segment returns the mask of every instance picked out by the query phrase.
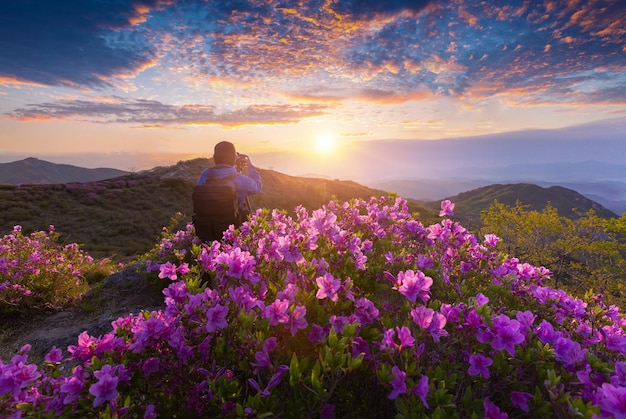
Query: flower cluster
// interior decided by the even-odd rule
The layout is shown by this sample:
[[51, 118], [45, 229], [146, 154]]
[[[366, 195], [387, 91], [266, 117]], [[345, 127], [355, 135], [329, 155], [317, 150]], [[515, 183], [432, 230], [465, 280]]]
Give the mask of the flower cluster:
[[35, 308], [53, 308], [60, 307], [76, 298], [87, 290], [86, 276], [87, 272], [99, 268], [108, 269], [112, 263], [106, 259], [97, 263], [75, 243], [63, 246], [56, 243], [58, 235], [51, 225], [48, 232], [38, 231], [27, 236], [22, 233], [22, 229], [19, 225], [14, 227], [12, 232], [0, 238], [0, 312], [10, 313]]
[[[182, 259], [179, 248], [161, 252], [155, 272], [165, 284], [164, 309], [116, 319], [109, 333], [96, 337], [83, 333], [66, 353], [74, 368], [66, 371], [62, 353], [53, 347], [42, 368], [27, 363], [27, 347], [8, 364], [0, 363], [0, 415], [19, 417], [23, 414], [60, 416], [157, 417], [251, 417], [275, 415], [289, 417], [408, 417], [437, 415], [442, 417], [573, 416], [619, 417], [626, 415], [626, 321], [617, 307], [606, 307], [598, 296], [575, 297], [543, 285], [550, 272], [494, 252], [495, 236], [479, 239], [449, 217], [427, 227], [409, 213], [404, 199], [374, 198], [339, 204], [333, 201], [312, 213], [298, 207], [293, 217], [278, 211], [259, 210], [239, 229], [226, 230], [223, 241], [199, 245], [185, 232], [180, 234], [192, 243]], [[441, 216], [453, 215], [453, 203], [443, 202]]]

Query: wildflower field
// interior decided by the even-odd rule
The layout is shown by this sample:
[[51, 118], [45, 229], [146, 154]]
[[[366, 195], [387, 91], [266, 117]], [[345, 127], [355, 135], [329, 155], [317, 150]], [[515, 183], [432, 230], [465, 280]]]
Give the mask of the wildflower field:
[[[617, 306], [607, 306], [600, 296], [590, 292], [581, 299], [543, 284], [551, 272], [495, 251], [499, 238], [492, 234], [477, 238], [452, 219], [454, 203], [442, 201], [440, 222], [426, 226], [409, 213], [404, 199], [373, 198], [342, 203], [331, 201], [315, 212], [299, 207], [292, 216], [280, 211], [258, 210], [240, 229], [226, 231], [222, 242], [199, 244], [190, 225], [184, 230], [166, 234], [144, 263], [149, 276], [163, 286], [165, 309], [115, 319], [110, 332], [102, 336], [79, 335], [74, 346], [51, 349], [41, 366], [28, 363], [28, 344], [8, 363], [0, 363], [0, 417], [246, 417], [341, 418], [348, 417], [413, 418], [624, 417], [626, 413], [626, 321]], [[16, 283], [9, 279], [0, 292], [0, 297]]]

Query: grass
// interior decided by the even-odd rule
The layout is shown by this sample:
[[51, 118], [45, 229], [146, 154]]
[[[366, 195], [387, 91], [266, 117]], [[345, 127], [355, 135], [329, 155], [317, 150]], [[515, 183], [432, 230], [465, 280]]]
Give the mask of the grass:
[[[201, 170], [211, 164], [208, 158], [180, 162], [174, 166], [158, 167], [153, 170], [101, 181], [78, 183], [30, 185], [21, 187], [3, 185], [0, 189], [0, 234], [7, 234], [17, 225], [21, 225], [25, 234], [39, 230], [47, 231], [50, 224], [54, 225], [56, 231], [61, 233], [59, 243], [79, 243], [86, 252], [95, 258], [107, 257], [120, 261], [127, 261], [150, 250], [159, 239], [163, 227], [168, 225], [177, 212], [183, 214], [180, 227], [191, 220], [192, 209], [191, 192]], [[264, 190], [250, 199], [253, 207], [292, 210], [299, 204], [313, 211], [334, 197], [341, 202], [354, 198], [368, 198], [372, 196], [387, 195], [386, 191], [376, 190], [348, 181], [295, 177], [268, 170], [260, 170]], [[426, 208], [415, 202], [410, 202], [411, 211], [416, 212], [425, 217], [435, 219], [435, 211]]]

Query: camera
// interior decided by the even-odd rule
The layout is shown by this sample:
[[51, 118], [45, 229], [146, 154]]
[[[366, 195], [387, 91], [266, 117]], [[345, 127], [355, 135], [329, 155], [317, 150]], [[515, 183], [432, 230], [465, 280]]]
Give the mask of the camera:
[[249, 158], [247, 155], [238, 153], [237, 152], [235, 164], [236, 169], [238, 172], [242, 172], [246, 169], [248, 164]]

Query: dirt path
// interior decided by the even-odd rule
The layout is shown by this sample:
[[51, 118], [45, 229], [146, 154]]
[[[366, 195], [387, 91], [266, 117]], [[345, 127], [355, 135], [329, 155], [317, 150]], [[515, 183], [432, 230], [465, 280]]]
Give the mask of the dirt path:
[[29, 361], [37, 363], [42, 361], [44, 355], [54, 346], [63, 350], [66, 357], [67, 346], [76, 344], [78, 335], [84, 331], [93, 336], [99, 336], [111, 332], [111, 322], [130, 313], [137, 313], [143, 310], [155, 310], [163, 307], [164, 296], [161, 291], [147, 283], [142, 273], [137, 271], [137, 266], [131, 266], [104, 279], [101, 286], [95, 288], [84, 296], [75, 306], [62, 311], [48, 314], [39, 314], [27, 319], [23, 318], [0, 319], [0, 359], [6, 363], [25, 344], [31, 344], [32, 348], [29, 354]]

